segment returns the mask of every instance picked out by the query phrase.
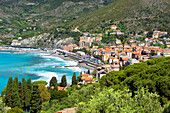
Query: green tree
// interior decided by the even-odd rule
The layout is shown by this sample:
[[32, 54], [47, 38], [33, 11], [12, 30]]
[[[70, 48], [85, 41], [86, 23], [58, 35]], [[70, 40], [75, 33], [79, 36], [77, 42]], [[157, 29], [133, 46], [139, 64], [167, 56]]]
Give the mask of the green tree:
[[4, 96], [5, 96], [6, 91], [7, 87], [4, 87], [1, 93], [2, 98]]
[[13, 81], [11, 76], [8, 81], [8, 82], [5, 95], [5, 104], [10, 107], [14, 106], [11, 104], [13, 104], [12, 101], [12, 83]]
[[16, 83], [18, 89], [18, 77], [15, 77], [14, 80], [15, 84]]
[[43, 84], [47, 85], [48, 83], [46, 81], [40, 80], [42, 81], [35, 81], [31, 83], [33, 85], [31, 86], [36, 85]]
[[61, 101], [61, 99], [68, 96], [68, 92], [64, 90], [59, 90], [61, 91], [53, 91], [52, 93], [52, 97], [53, 99], [57, 99]]
[[19, 95], [21, 103], [22, 103], [22, 86], [21, 81], [19, 81], [18, 90]]
[[67, 85], [66, 75], [63, 75], [62, 77], [60, 86], [62, 87], [66, 87]]
[[50, 94], [45, 86], [45, 84], [39, 84], [38, 86], [40, 93], [41, 98], [41, 102], [45, 102], [49, 100], [50, 100]]
[[87, 74], [90, 74], [90, 71], [89, 68]]
[[12, 107], [11, 105], [12, 108], [16, 107], [20, 108], [21, 107], [21, 103], [18, 92], [18, 84], [17, 79], [14, 79], [13, 83], [12, 81]]
[[50, 88], [54, 87], [53, 90], [58, 90], [58, 86], [56, 77], [52, 77], [51, 81], [50, 79], [50, 85], [49, 83], [50, 87]]
[[13, 108], [7, 111], [7, 113], [23, 113], [25, 112], [21, 109], [17, 107]]
[[29, 102], [30, 104], [29, 99], [29, 93], [30, 93], [32, 92], [28, 92], [27, 87], [27, 83], [25, 79], [26, 78], [22, 78], [22, 101], [21, 99], [22, 104], [22, 108], [25, 110], [30, 109], [28, 108], [29, 106]]
[[31, 99], [31, 106], [30, 113], [36, 113], [40, 112], [41, 108], [41, 103], [42, 105], [41, 100], [41, 98], [39, 88], [38, 90], [38, 85], [34, 85], [33, 88]]
[[72, 79], [72, 85], [77, 85], [76, 73], [74, 72]]
[[28, 99], [28, 104], [27, 109], [30, 109], [30, 105], [31, 97], [32, 87], [31, 80], [30, 77], [27, 81], [27, 87], [28, 97], [27, 101]]
[[77, 76], [77, 81], [80, 82], [81, 80], [81, 75], [79, 76]]
[[124, 112], [131, 113], [136, 112], [149, 113], [162, 112], [162, 108], [158, 98], [160, 97], [155, 93], [149, 93], [147, 89], [142, 88], [135, 92], [135, 95], [132, 99], [132, 92], [131, 94], [130, 90], [126, 89], [114, 91], [114, 89], [109, 88], [111, 89], [106, 89], [98, 94], [98, 95], [92, 97], [92, 99], [87, 103], [83, 102], [79, 103], [78, 108], [78, 113], [92, 113], [90, 112], [99, 113], [105, 113], [120, 112]]

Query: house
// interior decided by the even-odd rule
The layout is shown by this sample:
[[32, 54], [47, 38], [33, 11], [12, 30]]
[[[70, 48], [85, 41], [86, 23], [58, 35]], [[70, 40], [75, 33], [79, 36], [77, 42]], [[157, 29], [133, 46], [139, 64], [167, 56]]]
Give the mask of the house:
[[75, 113], [77, 108], [76, 107], [74, 108], [67, 108], [60, 111], [54, 113]]
[[139, 46], [145, 46], [145, 43], [140, 43]]
[[120, 31], [117, 31], [116, 34], [119, 35], [123, 35], [124, 33]]
[[102, 39], [102, 37], [96, 37], [95, 42], [100, 43]]
[[84, 56], [85, 54], [85, 52], [79, 51], [78, 51], [75, 53], [79, 56]]
[[148, 34], [148, 31], [144, 31], [143, 35], [144, 33], [144, 35]]
[[132, 39], [127, 40], [131, 43], [136, 42], [134, 41], [136, 40]]
[[21, 44], [17, 39], [13, 39], [11, 45], [14, 46], [20, 46]]
[[92, 83], [93, 81], [93, 76], [91, 75], [83, 74], [81, 75], [81, 79], [80, 83], [83, 84]]
[[117, 25], [111, 25], [111, 29], [114, 30], [118, 29], [117, 28]]
[[126, 55], [130, 57], [131, 59], [132, 57], [132, 50], [130, 49], [126, 49], [125, 51]]
[[130, 58], [127, 56], [121, 56], [120, 59], [125, 66], [126, 63]]
[[121, 40], [117, 39], [116, 40], [116, 44], [121, 44]]
[[65, 87], [62, 87], [58, 86], [58, 91], [63, 90], [65, 90]]
[[127, 63], [126, 61], [126, 66], [137, 63], [139, 63], [139, 61], [135, 59], [128, 59]]
[[153, 34], [152, 36], [153, 40], [154, 38], [158, 38], [159, 36], [159, 34]]
[[102, 77], [107, 74], [103, 69], [102, 71], [98, 72], [97, 76], [96, 77], [98, 80], [102, 78], [100, 77]]
[[136, 43], [134, 43], [130, 45], [132, 46], [130, 47], [135, 48], [137, 46]]
[[146, 43], [148, 40], [148, 38], [145, 38]]
[[101, 55], [101, 54], [100, 50], [96, 49], [98, 50], [92, 50], [92, 54], [95, 55]]
[[120, 69], [119, 61], [118, 63], [111, 66], [113, 72], [114, 71], [119, 71]]
[[162, 52], [162, 56], [169, 57], [170, 55], [170, 49], [163, 49]]
[[170, 42], [166, 42], [167, 49], [168, 48], [170, 48]]
[[120, 62], [118, 61], [120, 60], [115, 57], [112, 56], [108, 58], [108, 62], [111, 64], [114, 64]]
[[105, 61], [107, 61], [109, 57], [109, 55], [107, 54], [103, 54], [102, 56], [102, 60]]
[[124, 45], [124, 48], [129, 48], [130, 47], [126, 42]]

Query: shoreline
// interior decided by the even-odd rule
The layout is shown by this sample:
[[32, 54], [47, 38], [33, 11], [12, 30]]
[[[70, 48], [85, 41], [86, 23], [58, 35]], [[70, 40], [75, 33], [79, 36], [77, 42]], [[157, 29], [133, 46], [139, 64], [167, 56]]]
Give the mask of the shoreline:
[[[69, 57], [64, 57], [64, 55], [52, 54], [50, 52], [46, 52], [41, 50], [40, 52], [40, 50], [36, 51], [30, 51], [32, 50], [26, 51], [18, 50], [20, 51], [14, 50], [4, 50], [0, 49], [0, 53], [46, 53], [50, 54], [50, 56], [58, 57], [63, 59], [64, 60], [69, 61], [73, 61], [78, 62], [78, 60], [71, 58], [68, 56]], [[94, 68], [94, 67], [87, 66], [86, 63], [78, 63], [79, 67], [81, 67], [85, 68], [89, 70], [92, 70], [93, 72]]]
[[[50, 56], [58, 57], [63, 59], [67, 61], [73, 61], [78, 62], [78, 60], [70, 58], [68, 55], [68, 57], [64, 57], [64, 55], [51, 54], [53, 55]], [[86, 65], [86, 63], [78, 63], [79, 65], [79, 67], [81, 67], [85, 68], [89, 70], [92, 70], [93, 72], [94, 68]]]

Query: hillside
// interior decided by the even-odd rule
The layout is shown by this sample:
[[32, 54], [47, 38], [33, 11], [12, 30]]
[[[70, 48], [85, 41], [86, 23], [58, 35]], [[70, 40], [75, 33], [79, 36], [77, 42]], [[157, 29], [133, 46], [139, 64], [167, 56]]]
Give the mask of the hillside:
[[127, 66], [124, 70], [118, 72], [114, 72], [114, 71], [107, 74], [100, 79], [100, 83], [102, 87], [103, 86], [111, 87], [114, 89], [121, 89], [124, 87], [128, 87], [133, 93], [138, 89], [142, 87], [148, 87], [149, 91], [155, 93], [153, 92], [157, 92], [160, 96], [160, 102], [163, 104], [167, 103], [170, 99], [170, 82], [169, 84], [170, 78], [170, 57], [161, 57], [163, 58], [158, 58], [152, 59], [142, 63], [131, 65]]
[[73, 21], [71, 24], [71, 26], [79, 26], [80, 29], [85, 30], [92, 30], [101, 26], [101, 24], [104, 24], [110, 21], [113, 21], [116, 25], [116, 23], [121, 21], [125, 23], [126, 29], [129, 31], [133, 31], [133, 30], [137, 31], [145, 29], [143, 30], [146, 30], [156, 28], [164, 30], [169, 31], [168, 26], [170, 25], [169, 22], [170, 18], [169, 17], [169, 1], [167, 0], [117, 0], [117, 1], [109, 5], [99, 9], [91, 13]]
[[58, 25], [64, 22], [67, 22], [75, 19], [88, 13], [89, 12], [94, 11], [94, 10], [104, 6], [115, 1], [116, 0], [61, 0], [47, 0], [49, 1], [43, 0], [2, 0], [0, 4], [0, 12], [1, 10], [0, 16], [3, 20], [4, 19], [10, 23], [14, 28], [19, 27], [20, 27], [17, 23], [15, 27], [15, 21], [17, 21], [21, 23], [26, 21], [27, 20], [33, 21], [34, 24], [38, 24], [40, 26], [48, 25], [46, 26]]
[[111, 3], [117, 1], [115, 0], [61, 0], [32, 0], [1, 0], [0, 3], [0, 41], [2, 40], [3, 43], [8, 45], [9, 43], [10, 45], [11, 40], [19, 37], [26, 38], [32, 37], [36, 35], [44, 33], [42, 31], [46, 30], [46, 28], [49, 28], [62, 25], [63, 26], [68, 23], [99, 8], [103, 7]]
[[[48, 113], [55, 112], [67, 108], [74, 107], [78, 107], [78, 113], [103, 113], [128, 112], [146, 112], [153, 113], [157, 112], [161, 113], [162, 109], [161, 108], [161, 104], [164, 105], [169, 102], [170, 96], [170, 85], [169, 81], [170, 77], [169, 78], [170, 72], [170, 57], [163, 57], [161, 58], [155, 58], [145, 62], [128, 66], [123, 70], [116, 72], [114, 71], [109, 73], [105, 76], [103, 76], [99, 83], [90, 84], [80, 87], [72, 87], [75, 89], [68, 88], [70, 89], [66, 90], [70, 92], [68, 96], [61, 98], [52, 100], [51, 103], [47, 102], [43, 103], [42, 109]], [[148, 88], [145, 91], [144, 88]]]

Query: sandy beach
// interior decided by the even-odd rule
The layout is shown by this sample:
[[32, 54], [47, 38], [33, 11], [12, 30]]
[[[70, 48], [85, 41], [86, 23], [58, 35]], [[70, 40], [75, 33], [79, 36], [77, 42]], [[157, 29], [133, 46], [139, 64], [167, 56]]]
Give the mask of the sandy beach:
[[[78, 60], [70, 58], [71, 57], [64, 57], [64, 55], [52, 54], [52, 56], [59, 57], [65, 60], [69, 61], [73, 61], [78, 62]], [[86, 63], [78, 63], [79, 67], [83, 67], [93, 71], [94, 69], [94, 68], [86, 65]]]

